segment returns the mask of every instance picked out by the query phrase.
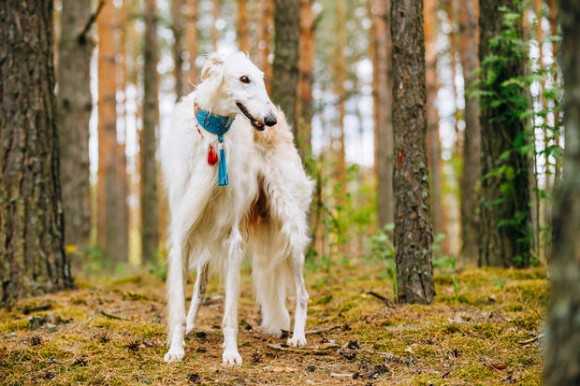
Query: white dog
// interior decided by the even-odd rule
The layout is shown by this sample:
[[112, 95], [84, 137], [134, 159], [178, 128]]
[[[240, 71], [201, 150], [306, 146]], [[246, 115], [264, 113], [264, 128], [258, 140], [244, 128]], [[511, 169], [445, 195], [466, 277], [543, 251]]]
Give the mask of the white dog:
[[[224, 279], [225, 297], [223, 324], [224, 343], [223, 364], [240, 365], [242, 360], [237, 346], [239, 281], [241, 261], [246, 254], [252, 257], [252, 269], [256, 295], [262, 314], [262, 330], [267, 334], [280, 335], [282, 330], [290, 330], [290, 317], [285, 303], [288, 288], [294, 288], [296, 293], [295, 320], [293, 334], [288, 343], [293, 346], [306, 345], [305, 330], [308, 297], [303, 278], [304, 251], [308, 243], [307, 216], [313, 185], [306, 175], [293, 142], [293, 137], [282, 113], [275, 109], [266, 91], [262, 72], [241, 52], [226, 56], [215, 54], [209, 57], [201, 72], [201, 82], [193, 93], [187, 96], [176, 106], [171, 129], [161, 137], [161, 159], [171, 210], [169, 270], [167, 279], [168, 293], [168, 337], [169, 349], [164, 358], [167, 362], [182, 360], [184, 353], [184, 334], [192, 330], [202, 297], [207, 266], [222, 273]], [[194, 269], [198, 272], [187, 318], [185, 312], [184, 271]]]

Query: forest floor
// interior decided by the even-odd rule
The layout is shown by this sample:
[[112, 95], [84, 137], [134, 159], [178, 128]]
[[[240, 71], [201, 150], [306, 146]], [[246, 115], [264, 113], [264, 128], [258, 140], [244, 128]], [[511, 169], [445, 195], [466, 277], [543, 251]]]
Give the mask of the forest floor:
[[[160, 278], [150, 274], [137, 274], [120, 279], [78, 280], [76, 290], [23, 300], [10, 311], [0, 311], [0, 385], [63, 385], [82, 384], [105, 385], [340, 385], [487, 385], [504, 384], [539, 385], [542, 366], [539, 335], [548, 295], [545, 271], [540, 268], [522, 270], [468, 269], [461, 272], [438, 271], [436, 277], [437, 297], [434, 305], [397, 305], [388, 300], [393, 298], [392, 284], [386, 277], [383, 266], [373, 263], [344, 261], [333, 266], [308, 270], [307, 279], [311, 296], [308, 327], [308, 346], [303, 349], [291, 349], [284, 345], [285, 340], [265, 337], [258, 332], [258, 313], [247, 272], [244, 277], [240, 313], [240, 349], [244, 362], [240, 368], [224, 368], [221, 364], [221, 333], [222, 299], [217, 282], [212, 281], [208, 294], [208, 304], [201, 309], [197, 331], [186, 338], [186, 357], [182, 363], [166, 364], [162, 359], [165, 350], [164, 285]], [[384, 296], [383, 301], [370, 292]]]

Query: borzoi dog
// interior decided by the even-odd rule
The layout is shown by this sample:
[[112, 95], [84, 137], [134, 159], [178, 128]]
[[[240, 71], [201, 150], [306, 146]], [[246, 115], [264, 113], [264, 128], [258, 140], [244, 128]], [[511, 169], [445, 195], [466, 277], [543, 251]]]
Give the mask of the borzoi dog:
[[[164, 358], [166, 362], [179, 361], [184, 357], [184, 335], [194, 328], [196, 315], [202, 299], [207, 267], [223, 275], [225, 291], [223, 323], [224, 349], [222, 358], [225, 365], [240, 365], [242, 361], [237, 345], [240, 266], [245, 254], [251, 257], [253, 281], [262, 317], [261, 328], [264, 333], [280, 336], [282, 330], [290, 330], [290, 318], [286, 305], [287, 289], [295, 289], [296, 297], [294, 330], [287, 344], [294, 346], [306, 345], [305, 332], [308, 296], [303, 279], [304, 251], [308, 243], [307, 216], [313, 185], [305, 173], [283, 114], [274, 107], [267, 94], [262, 73], [243, 53], [238, 52], [227, 56], [216, 54], [209, 57], [201, 72], [201, 84], [175, 107], [171, 129], [161, 137], [161, 160], [171, 210], [169, 267], [167, 280], [168, 294], [168, 339], [169, 349]], [[185, 314], [184, 272], [196, 269], [197, 273], [189, 313]]]

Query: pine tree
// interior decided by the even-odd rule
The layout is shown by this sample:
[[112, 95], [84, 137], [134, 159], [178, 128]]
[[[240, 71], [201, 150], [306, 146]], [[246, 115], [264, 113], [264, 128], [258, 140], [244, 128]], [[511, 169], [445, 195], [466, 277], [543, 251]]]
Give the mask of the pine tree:
[[157, 9], [156, 0], [145, 0], [145, 44], [143, 76], [144, 82], [144, 92], [143, 125], [140, 144], [141, 170], [141, 234], [142, 260], [146, 262], [155, 261], [159, 246], [159, 231], [158, 222], [159, 218], [157, 166], [156, 154], [157, 144], [157, 130], [159, 119], [158, 105], [159, 101], [159, 76], [157, 72], [158, 57], [159, 57], [157, 37]]
[[520, 0], [495, 0], [480, 2], [480, 45], [479, 54], [482, 70], [481, 115], [480, 113], [482, 167], [481, 184], [479, 264], [485, 266], [526, 267], [531, 263], [530, 201], [529, 179], [529, 156], [526, 150], [528, 144], [525, 114], [528, 109], [528, 89], [516, 79], [521, 80], [525, 73], [526, 54], [522, 39], [521, 11]]
[[[0, 114], [0, 228], [0, 306], [10, 305], [18, 298], [68, 288], [73, 284], [67, 257], [64, 250], [64, 228], [60, 184], [58, 131], [56, 125], [56, 99], [54, 94], [53, 39], [53, 10], [51, 1], [15, 0], [0, 1], [0, 51], [2, 55], [0, 62], [1, 95]], [[15, 33], [15, 26], [19, 26], [20, 33]]]
[[546, 337], [544, 382], [546, 386], [571, 386], [580, 384], [580, 329], [578, 325], [580, 318], [580, 239], [578, 235], [580, 228], [580, 78], [578, 70], [580, 66], [580, 2], [571, 0], [560, 0], [559, 7], [562, 34], [561, 49], [561, 64], [564, 87], [564, 123], [566, 136], [565, 163], [566, 167], [555, 198], [553, 224], [553, 252], [550, 272], [552, 281], [550, 307]]
[[394, 180], [395, 208], [395, 235], [398, 295], [398, 301], [402, 303], [431, 303], [434, 296], [432, 257], [432, 229], [429, 199], [429, 184], [426, 151], [426, 136], [427, 123], [426, 118], [425, 55], [422, 2], [412, 2], [404, 0], [392, 0], [391, 15], [391, 33], [393, 45], [392, 63], [393, 71], [393, 119], [395, 166]]
[[86, 246], [89, 242], [91, 227], [89, 139], [89, 122], [92, 106], [90, 87], [90, 62], [95, 43], [90, 33], [91, 22], [91, 0], [63, 0], [61, 19], [61, 34], [59, 48], [58, 101], [58, 120], [60, 147], [60, 158], [63, 204], [65, 219], [65, 243], [77, 247]]

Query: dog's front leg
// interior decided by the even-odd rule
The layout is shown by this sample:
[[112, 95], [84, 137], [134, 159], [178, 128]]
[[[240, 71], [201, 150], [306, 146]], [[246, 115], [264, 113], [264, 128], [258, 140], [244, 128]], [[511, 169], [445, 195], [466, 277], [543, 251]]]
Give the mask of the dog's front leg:
[[168, 337], [169, 349], [164, 358], [165, 362], [173, 362], [182, 360], [184, 356], [184, 340], [185, 318], [185, 301], [183, 271], [183, 262], [181, 248], [181, 241], [174, 240], [169, 258], [169, 267], [167, 280], [168, 294], [168, 321], [169, 333]]
[[231, 236], [229, 241], [228, 256], [225, 268], [225, 299], [223, 323], [224, 346], [224, 350], [222, 358], [223, 364], [228, 366], [237, 365], [241, 365], [242, 359], [239, 353], [237, 341], [238, 327], [238, 307], [240, 279], [240, 270], [242, 255], [241, 245], [242, 241], [239, 230], [237, 227], [232, 230]]

